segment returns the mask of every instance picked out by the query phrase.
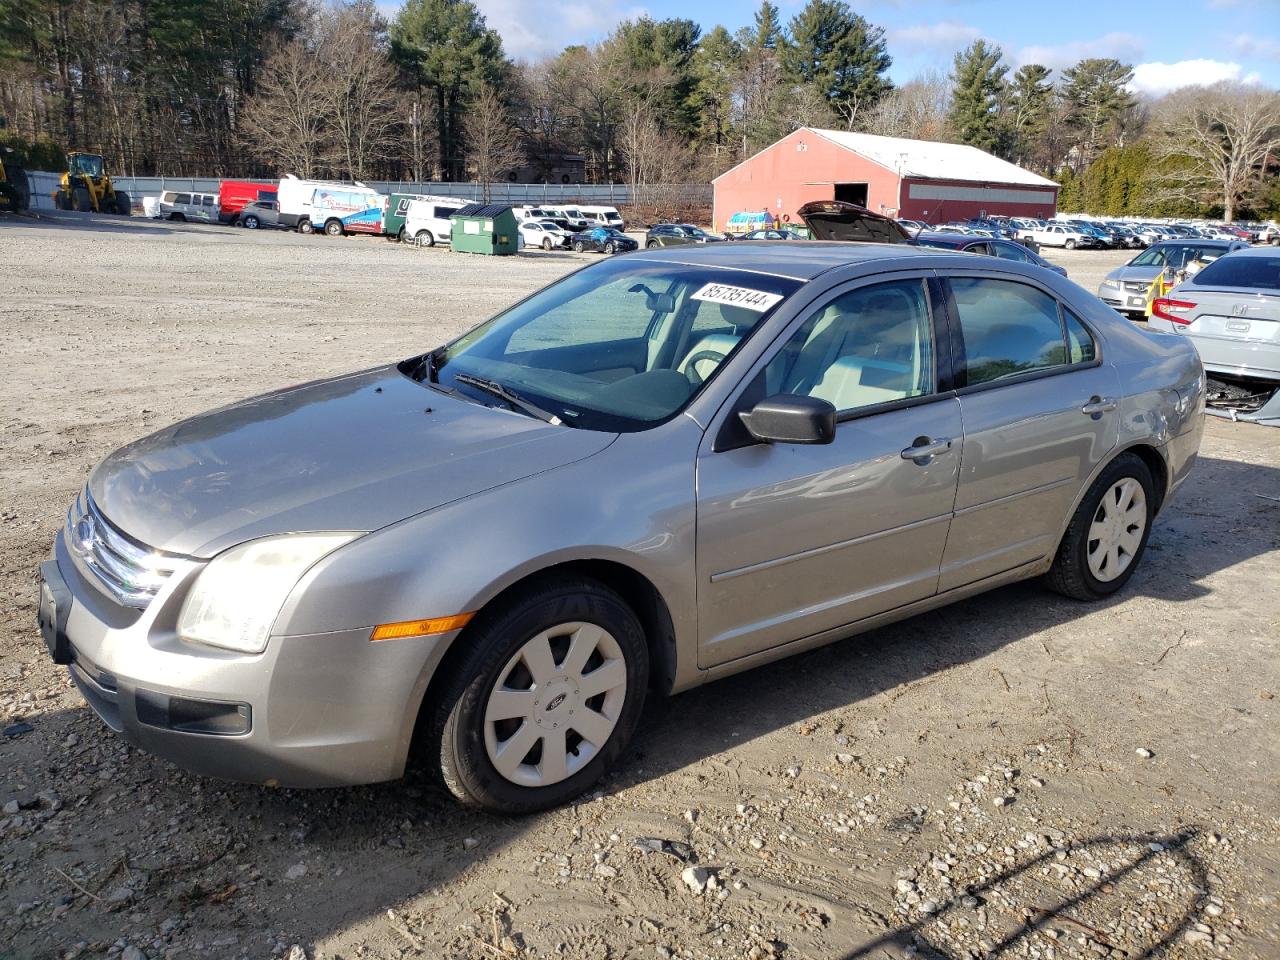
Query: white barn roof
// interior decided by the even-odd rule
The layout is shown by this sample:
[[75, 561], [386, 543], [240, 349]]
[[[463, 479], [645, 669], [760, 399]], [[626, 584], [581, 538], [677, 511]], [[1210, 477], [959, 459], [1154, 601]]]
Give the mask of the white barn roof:
[[834, 130], [807, 128], [812, 132], [905, 177], [1057, 187], [1056, 182], [1038, 175], [972, 146], [967, 145], [908, 139]]

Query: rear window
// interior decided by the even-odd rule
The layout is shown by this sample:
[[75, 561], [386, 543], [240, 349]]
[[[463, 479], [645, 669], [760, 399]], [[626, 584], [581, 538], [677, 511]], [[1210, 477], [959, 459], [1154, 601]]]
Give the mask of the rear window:
[[1219, 259], [1202, 269], [1190, 282], [1196, 285], [1245, 288], [1280, 291], [1280, 255], [1274, 256], [1227, 256]]

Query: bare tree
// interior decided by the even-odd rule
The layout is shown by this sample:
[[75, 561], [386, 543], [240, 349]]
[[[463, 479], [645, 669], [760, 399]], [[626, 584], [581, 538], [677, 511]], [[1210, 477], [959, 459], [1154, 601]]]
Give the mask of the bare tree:
[[1260, 184], [1267, 159], [1280, 151], [1280, 93], [1256, 86], [1222, 82], [1211, 87], [1190, 88], [1172, 93], [1157, 106], [1156, 128], [1160, 130], [1156, 155], [1162, 162], [1155, 181], [1166, 199], [1188, 199], [1199, 203], [1221, 201], [1224, 220], [1232, 220], [1238, 202], [1249, 197]]
[[950, 108], [950, 82], [946, 75], [937, 71], [929, 71], [890, 91], [871, 110], [864, 113], [864, 128], [871, 134], [927, 140], [950, 140], [952, 133], [948, 119]]
[[491, 185], [498, 176], [521, 165], [524, 160], [524, 152], [521, 146], [519, 133], [514, 126], [507, 106], [492, 87], [486, 84], [481, 86], [472, 101], [464, 119], [463, 131], [467, 147], [467, 156], [475, 178], [482, 186], [484, 202], [491, 200]]
[[279, 46], [267, 59], [260, 78], [257, 92], [246, 108], [241, 120], [242, 136], [251, 152], [282, 172], [292, 172], [304, 178], [314, 177], [320, 172], [330, 145], [329, 107], [323, 94], [325, 66], [319, 62], [313, 49], [300, 38]]
[[397, 89], [397, 74], [388, 59], [385, 35], [386, 23], [371, 2], [357, 2], [336, 9], [326, 17], [319, 58], [323, 63], [322, 99], [330, 117], [334, 166], [355, 181], [370, 175], [375, 166], [398, 151], [402, 99]]

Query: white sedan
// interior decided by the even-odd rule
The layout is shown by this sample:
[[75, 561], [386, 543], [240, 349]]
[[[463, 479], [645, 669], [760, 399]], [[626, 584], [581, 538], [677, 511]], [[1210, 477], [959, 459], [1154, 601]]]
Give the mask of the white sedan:
[[568, 247], [572, 234], [552, 221], [548, 220], [526, 220], [519, 225], [519, 230], [525, 246], [539, 246], [548, 251], [558, 247]]

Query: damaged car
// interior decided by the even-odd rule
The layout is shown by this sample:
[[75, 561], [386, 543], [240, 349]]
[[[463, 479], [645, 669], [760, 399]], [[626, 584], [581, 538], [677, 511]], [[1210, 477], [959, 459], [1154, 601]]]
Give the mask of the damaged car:
[[[1035, 265], [901, 244], [788, 242], [696, 245], [605, 259], [561, 278], [445, 345], [365, 370], [285, 388], [181, 421], [114, 451], [91, 471], [39, 571], [38, 624], [46, 645], [104, 724], [134, 746], [202, 774], [272, 786], [323, 787], [397, 779], [410, 767], [429, 768], [460, 801], [511, 814], [544, 809], [577, 799], [622, 758], [650, 696], [666, 696], [1029, 577], [1082, 602], [1114, 597], [1138, 571], [1154, 522], [1193, 469], [1203, 428], [1204, 371], [1188, 336], [1142, 333], [1078, 286]], [[859, 226], [829, 217], [837, 232], [899, 229], [871, 218]]]

